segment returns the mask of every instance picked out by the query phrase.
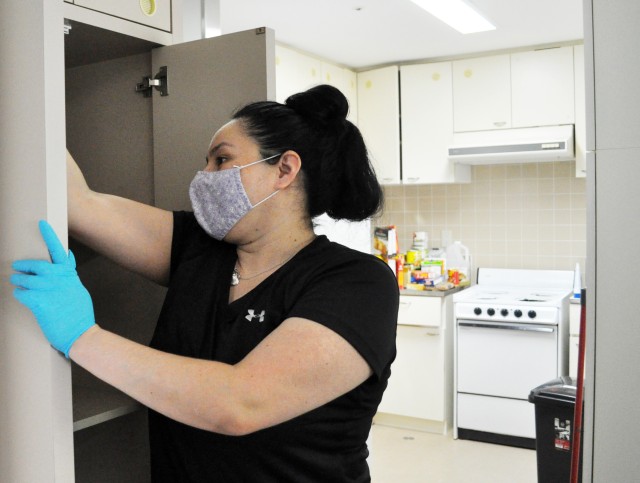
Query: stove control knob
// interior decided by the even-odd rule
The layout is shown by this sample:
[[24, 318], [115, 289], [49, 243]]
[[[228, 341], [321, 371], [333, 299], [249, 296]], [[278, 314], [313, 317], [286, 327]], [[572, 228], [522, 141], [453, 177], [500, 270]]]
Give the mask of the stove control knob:
[[489, 308], [488, 310], [487, 308], [487, 313], [489, 316], [493, 316], [495, 314], [495, 310], [493, 308]]
[[482, 311], [483, 310], [479, 307], [475, 307], [477, 308], [474, 308], [474, 314], [477, 315], [481, 315]]
[[528, 313], [529, 318], [534, 319], [537, 315], [535, 311], [533, 310], [529, 310]]
[[507, 309], [502, 309], [500, 313], [501, 313], [502, 316], [506, 317], [508, 314], [509, 313]]
[[522, 315], [522, 311], [518, 309], [514, 311], [514, 315], [518, 318], [520, 318]]

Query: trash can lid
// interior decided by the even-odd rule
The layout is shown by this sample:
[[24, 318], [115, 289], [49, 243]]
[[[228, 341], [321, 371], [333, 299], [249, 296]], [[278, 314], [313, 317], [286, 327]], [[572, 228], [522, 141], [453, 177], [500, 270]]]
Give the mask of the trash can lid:
[[558, 405], [567, 406], [575, 405], [577, 388], [575, 379], [568, 376], [562, 376], [562, 377], [552, 380], [531, 390], [528, 400], [532, 403], [544, 403], [556, 406]]

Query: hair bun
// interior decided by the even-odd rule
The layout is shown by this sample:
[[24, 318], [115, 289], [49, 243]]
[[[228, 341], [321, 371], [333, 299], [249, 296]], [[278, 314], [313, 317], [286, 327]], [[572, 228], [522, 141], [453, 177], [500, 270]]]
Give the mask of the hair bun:
[[293, 110], [311, 124], [327, 127], [338, 124], [342, 124], [345, 120], [349, 110], [348, 101], [342, 92], [333, 86], [323, 84], [311, 88], [306, 91], [292, 95], [285, 101], [285, 105]]

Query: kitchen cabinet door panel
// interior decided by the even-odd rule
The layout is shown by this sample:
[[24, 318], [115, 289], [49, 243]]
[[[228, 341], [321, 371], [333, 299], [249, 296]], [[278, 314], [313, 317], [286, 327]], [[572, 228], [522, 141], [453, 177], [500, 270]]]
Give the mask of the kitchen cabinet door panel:
[[576, 177], [586, 177], [586, 107], [585, 70], [584, 45], [576, 45], [574, 48], [574, 93], [575, 115], [574, 135], [575, 143], [575, 158], [576, 162], [575, 169]]
[[188, 194], [188, 187], [196, 171], [203, 168], [206, 151], [214, 133], [227, 122], [234, 111], [249, 102], [275, 98], [275, 67], [267, 60], [275, 57], [274, 31], [268, 29], [256, 29], [203, 40], [154, 49], [152, 59], [152, 73], [157, 73], [163, 65], [167, 67], [169, 96], [160, 96], [156, 90], [153, 94], [154, 182], [156, 206], [173, 210], [192, 209]]
[[450, 62], [402, 66], [400, 71], [401, 79], [402, 147], [402, 179], [404, 184], [425, 184], [461, 182], [470, 182], [470, 166], [457, 165], [448, 159], [448, 149], [453, 139], [453, 106], [452, 67]]
[[392, 375], [382, 401], [378, 410], [384, 413], [396, 414], [408, 417], [438, 421], [444, 420], [444, 404], [442, 395], [444, 382], [444, 369], [443, 348], [438, 330], [424, 327], [412, 327], [399, 325], [397, 335], [398, 355], [392, 366]]
[[326, 62], [321, 62], [321, 83], [332, 85], [341, 91], [345, 96], [349, 103], [349, 112], [347, 118], [356, 125], [357, 123], [357, 74], [349, 69], [341, 67], [337, 65]]
[[510, 92], [511, 86], [510, 55], [498, 55], [494, 56], [468, 59], [453, 62], [453, 88], [454, 128], [455, 132], [475, 131], [510, 128], [512, 124], [511, 119], [511, 105]]
[[400, 152], [399, 93], [398, 66], [391, 66], [364, 72], [358, 73], [358, 126], [362, 133], [369, 152], [370, 157], [380, 183], [385, 184], [400, 184]]
[[574, 80], [573, 47], [561, 47], [511, 54], [511, 63], [512, 128], [524, 127], [569, 124], [573, 124], [575, 119], [574, 106]]
[[288, 48], [279, 45], [275, 47], [276, 57], [276, 100], [281, 103], [285, 102], [286, 98], [293, 94], [303, 91], [322, 82], [322, 64], [319, 60], [312, 57]]

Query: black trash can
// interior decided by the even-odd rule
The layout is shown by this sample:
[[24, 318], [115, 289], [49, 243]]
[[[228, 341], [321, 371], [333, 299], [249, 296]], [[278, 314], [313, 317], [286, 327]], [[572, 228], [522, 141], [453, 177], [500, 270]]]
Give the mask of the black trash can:
[[[529, 401], [535, 404], [536, 442], [537, 471], [539, 483], [569, 483], [571, 471], [571, 452], [574, 435], [574, 410], [576, 402], [576, 380], [568, 376], [563, 376], [536, 387], [529, 394]], [[581, 462], [580, 460], [578, 480], [581, 481]]]

